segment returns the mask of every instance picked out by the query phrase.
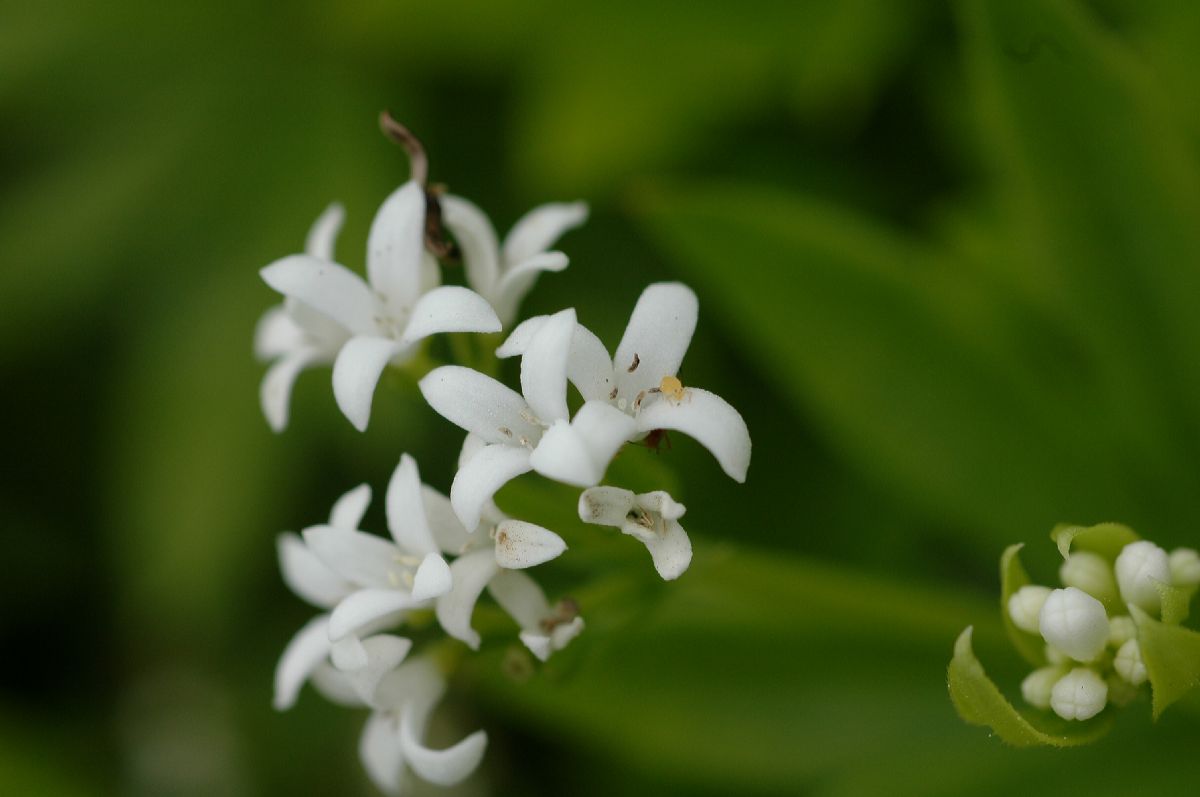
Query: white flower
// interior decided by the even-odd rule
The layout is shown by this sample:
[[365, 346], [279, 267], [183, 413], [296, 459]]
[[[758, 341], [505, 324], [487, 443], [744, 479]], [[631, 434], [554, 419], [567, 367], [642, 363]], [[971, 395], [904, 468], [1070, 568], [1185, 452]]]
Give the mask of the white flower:
[[566, 390], [568, 357], [576, 324], [574, 310], [566, 310], [548, 318], [530, 338], [521, 365], [521, 395], [488, 376], [465, 367], [446, 366], [435, 369], [419, 382], [421, 391], [434, 410], [467, 431], [482, 444], [481, 450], [460, 465], [451, 488], [451, 501], [464, 527], [473, 528], [479, 523], [483, 507], [504, 483], [532, 469], [550, 478], [579, 486], [595, 485], [620, 446], [635, 432], [634, 420], [605, 401], [587, 401], [569, 422]]
[[1160, 603], [1159, 585], [1172, 583], [1168, 555], [1163, 549], [1149, 541], [1138, 541], [1126, 545], [1115, 560], [1115, 573], [1121, 596], [1126, 603], [1150, 612], [1157, 612]]
[[277, 668], [275, 705], [280, 709], [290, 707], [304, 682], [332, 655], [341, 669], [356, 669], [364, 662], [359, 637], [399, 622], [408, 610], [426, 605], [451, 588], [451, 570], [440, 553], [460, 551], [468, 537], [458, 524], [445, 498], [421, 483], [415, 462], [405, 454], [391, 479], [386, 496], [387, 520], [394, 542], [356, 530], [371, 499], [370, 488], [364, 484], [345, 494], [334, 504], [329, 524], [306, 529], [302, 538], [292, 532], [279, 535], [278, 550], [283, 579], [296, 594], [316, 606], [333, 612], [316, 617], [290, 641]]
[[437, 286], [441, 278], [434, 260], [424, 249], [426, 201], [422, 186], [410, 179], [385, 200], [374, 218], [368, 238], [367, 281], [333, 260], [331, 250], [286, 257], [269, 265], [259, 272], [270, 287], [341, 329], [346, 339], [337, 352], [333, 375], [334, 394], [339, 407], [360, 432], [367, 427], [374, 390], [384, 367], [390, 362], [402, 362], [414, 354], [417, 341], [438, 332], [497, 332], [502, 326], [487, 301], [464, 286]]
[[1135, 686], [1142, 684], [1147, 680], [1148, 674], [1140, 651], [1140, 647], [1136, 639], [1129, 639], [1118, 650], [1113, 661], [1113, 666], [1117, 673], [1126, 681]]
[[666, 492], [658, 491], [636, 495], [631, 491], [615, 487], [604, 486], [587, 489], [581, 494], [578, 506], [579, 516], [584, 522], [615, 527], [643, 542], [651, 554], [656, 569], [664, 580], [673, 580], [687, 570], [692, 557], [692, 548], [688, 536], [677, 520], [685, 513], [685, 507], [672, 499]]
[[1077, 668], [1072, 670], [1056, 682], [1052, 688], [1050, 705], [1056, 714], [1067, 720], [1086, 720], [1098, 714], [1106, 705], [1108, 692], [1107, 684], [1091, 669]]
[[[284, 302], [266, 311], [258, 323], [255, 334], [255, 352], [260, 359], [274, 361], [263, 377], [260, 389], [260, 402], [264, 415], [273, 430], [282, 431], [288, 424], [290, 396], [297, 374], [308, 366], [333, 362], [337, 354], [350, 335], [344, 327], [303, 303], [288, 297]], [[305, 251], [307, 256], [325, 262], [332, 262], [336, 237], [344, 218], [343, 207], [333, 203], [324, 211], [311, 228], [307, 237]]]
[[[751, 458], [751, 442], [745, 422], [737, 411], [720, 397], [702, 389], [683, 385], [678, 374], [697, 322], [698, 300], [690, 288], [678, 283], [660, 283], [647, 286], [638, 301], [613, 359], [595, 334], [578, 324], [569, 345], [567, 376], [589, 405], [608, 404], [634, 420], [633, 440], [659, 430], [680, 431], [696, 439], [714, 455], [724, 471], [737, 481], [744, 482]], [[551, 317], [541, 316], [526, 320], [515, 328], [496, 354], [501, 357], [520, 355], [524, 358], [534, 354], [533, 342]], [[614, 423], [615, 414], [603, 415], [605, 422]]]
[[1039, 629], [1045, 640], [1077, 661], [1087, 662], [1096, 658], [1105, 647], [1109, 633], [1107, 617], [1102, 604], [1093, 597], [1074, 587], [1053, 590], [1046, 598], [1039, 615]]
[[1189, 587], [1200, 585], [1200, 555], [1196, 550], [1188, 548], [1178, 548], [1169, 554], [1169, 569], [1171, 577], [1171, 583], [1176, 586]]
[[1117, 597], [1117, 589], [1112, 567], [1107, 560], [1095, 553], [1084, 551], [1078, 551], [1070, 554], [1060, 567], [1059, 575], [1064, 585], [1078, 588], [1102, 602], [1114, 601]]
[[1061, 666], [1048, 666], [1033, 671], [1022, 681], [1021, 686], [1022, 695], [1026, 702], [1035, 707], [1044, 710], [1050, 708], [1053, 685], [1066, 673], [1066, 668]]
[[568, 258], [561, 252], [548, 250], [565, 232], [582, 224], [588, 216], [587, 204], [580, 202], [547, 204], [534, 209], [517, 221], [501, 246], [490, 220], [478, 207], [461, 197], [447, 195], [440, 198], [443, 223], [455, 236], [461, 248], [467, 282], [478, 293], [488, 300], [503, 324], [507, 325], [514, 320], [520, 303], [542, 271], [562, 271], [568, 264]]
[[1015, 625], [1021, 630], [1035, 634], [1040, 633], [1039, 626], [1039, 614], [1046, 599], [1052, 591], [1046, 586], [1026, 585], [1019, 589], [1009, 597], [1008, 608], [1009, 615]]

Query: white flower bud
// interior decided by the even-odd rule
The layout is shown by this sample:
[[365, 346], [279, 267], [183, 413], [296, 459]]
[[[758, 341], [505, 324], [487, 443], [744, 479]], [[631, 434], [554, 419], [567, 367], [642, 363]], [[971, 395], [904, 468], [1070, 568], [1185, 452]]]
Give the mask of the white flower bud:
[[1030, 673], [1021, 683], [1021, 689], [1022, 695], [1026, 702], [1035, 707], [1043, 710], [1050, 708], [1051, 695], [1053, 686], [1066, 672], [1066, 668], [1059, 666], [1050, 666], [1037, 669]]
[[1122, 599], [1128, 604], [1136, 606], [1150, 612], [1156, 612], [1160, 605], [1160, 596], [1157, 584], [1169, 584], [1171, 580], [1168, 556], [1163, 549], [1148, 541], [1139, 541], [1125, 545], [1115, 562], [1116, 577]]
[[1102, 557], [1092, 552], [1080, 551], [1071, 554], [1061, 565], [1059, 575], [1064, 585], [1082, 590], [1102, 602], [1110, 602], [1118, 597], [1117, 588], [1112, 566]]
[[1130, 639], [1124, 643], [1118, 651], [1112, 665], [1116, 671], [1123, 679], [1136, 686], [1140, 685], [1146, 681], [1148, 676], [1140, 651], [1140, 647], [1136, 639]]
[[1087, 720], [1099, 713], [1107, 705], [1108, 685], [1091, 669], [1081, 667], [1072, 670], [1056, 682], [1052, 688], [1050, 706], [1056, 714], [1066, 720]]
[[1009, 614], [1014, 624], [1020, 629], [1033, 634], [1039, 633], [1039, 614], [1046, 599], [1052, 593], [1049, 588], [1042, 586], [1025, 585], [1010, 596], [1008, 603]]
[[1108, 645], [1114, 648], [1119, 648], [1126, 642], [1137, 637], [1137, 631], [1136, 626], [1132, 618], [1126, 615], [1119, 615], [1109, 619], [1109, 634]]
[[1169, 568], [1172, 584], [1176, 586], [1188, 587], [1200, 585], [1200, 555], [1196, 550], [1188, 548], [1180, 548], [1171, 552], [1169, 556]]
[[1052, 591], [1043, 604], [1039, 617], [1039, 628], [1045, 640], [1075, 660], [1083, 662], [1092, 661], [1103, 651], [1109, 635], [1109, 627], [1105, 610], [1099, 601], [1077, 588], [1069, 587]]
[[1049, 664], [1066, 664], [1071, 661], [1070, 657], [1052, 645], [1046, 644], [1044, 652], [1045, 658]]

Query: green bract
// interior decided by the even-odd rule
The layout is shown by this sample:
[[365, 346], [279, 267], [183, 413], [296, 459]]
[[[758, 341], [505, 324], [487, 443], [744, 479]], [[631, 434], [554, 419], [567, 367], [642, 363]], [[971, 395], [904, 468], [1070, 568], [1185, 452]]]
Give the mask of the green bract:
[[1040, 636], [1023, 630], [1017, 627], [1011, 618], [1008, 607], [1011, 596], [1022, 587], [1032, 583], [1019, 558], [1019, 552], [1024, 544], [1015, 544], [1008, 547], [1002, 555], [1000, 564], [1001, 586], [1001, 613], [1004, 626], [1014, 646], [1025, 659], [1036, 667], [1046, 665], [1045, 643]]

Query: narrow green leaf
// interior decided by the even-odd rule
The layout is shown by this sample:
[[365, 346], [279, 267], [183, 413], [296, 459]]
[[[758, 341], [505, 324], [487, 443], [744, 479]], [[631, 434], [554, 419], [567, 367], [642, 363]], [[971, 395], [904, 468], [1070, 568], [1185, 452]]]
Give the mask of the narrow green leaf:
[[1153, 691], [1153, 714], [1156, 719], [1171, 705], [1200, 684], [1200, 634], [1190, 629], [1155, 620], [1137, 607], [1131, 607], [1131, 612], [1138, 627], [1138, 641]]
[[1056, 544], [1064, 560], [1068, 557], [1072, 547], [1097, 554], [1113, 562], [1125, 546], [1140, 539], [1138, 535], [1126, 526], [1116, 523], [1101, 523], [1089, 527], [1065, 524], [1058, 525], [1051, 531], [1051, 538]]
[[[956, 640], [954, 655], [948, 669], [948, 684], [951, 698], [961, 718], [970, 724], [987, 726], [1006, 743], [1018, 747], [1050, 746], [1067, 747], [1091, 743], [1107, 733], [1112, 723], [1112, 712], [1105, 712], [1095, 719], [1080, 723], [1056, 723], [1061, 726], [1052, 732], [1041, 730], [1011, 704], [990, 679], [974, 654], [971, 644], [972, 628], [968, 626]], [[1051, 717], [1045, 717], [1045, 724], [1055, 724]]]
[[1009, 598], [1022, 587], [1030, 584], [1031, 580], [1020, 561], [1019, 552], [1024, 544], [1015, 544], [1008, 547], [1002, 555], [1000, 563], [1001, 587], [1000, 609], [1004, 626], [1014, 646], [1027, 661], [1036, 667], [1042, 666], [1046, 663], [1045, 654], [1045, 642], [1040, 636], [1023, 630], [1017, 627], [1012, 620], [1008, 610]]

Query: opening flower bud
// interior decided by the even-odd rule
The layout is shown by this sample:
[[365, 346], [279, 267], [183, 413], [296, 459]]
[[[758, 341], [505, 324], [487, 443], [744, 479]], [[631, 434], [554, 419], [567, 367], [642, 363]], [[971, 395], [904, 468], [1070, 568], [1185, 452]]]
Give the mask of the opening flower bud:
[[1137, 541], [1124, 546], [1115, 563], [1116, 577], [1122, 599], [1128, 604], [1137, 606], [1148, 612], [1157, 612], [1160, 605], [1160, 594], [1157, 585], [1171, 583], [1171, 575], [1167, 553], [1160, 547], [1149, 541]]
[[1008, 603], [1009, 614], [1014, 624], [1021, 630], [1035, 634], [1039, 633], [1039, 614], [1045, 601], [1052, 591], [1048, 588], [1043, 586], [1025, 585], [1010, 596]]
[[1074, 586], [1052, 591], [1042, 606], [1039, 618], [1039, 629], [1045, 640], [1077, 661], [1086, 662], [1094, 660], [1104, 649], [1109, 635], [1109, 624], [1102, 603]]
[[1021, 683], [1021, 689], [1022, 695], [1026, 702], [1035, 707], [1044, 710], [1050, 708], [1051, 696], [1053, 686], [1066, 672], [1066, 668], [1059, 666], [1049, 666], [1032, 671]]
[[1114, 602], [1118, 596], [1117, 587], [1112, 567], [1107, 560], [1095, 553], [1084, 551], [1072, 553], [1063, 563], [1059, 572], [1061, 580], [1065, 586], [1078, 588], [1104, 603]]
[[1050, 706], [1057, 715], [1067, 720], [1086, 720], [1098, 714], [1106, 705], [1108, 693], [1108, 685], [1093, 670], [1081, 667], [1072, 670], [1056, 682], [1052, 688]]
[[1200, 585], [1200, 555], [1196, 550], [1188, 548], [1180, 548], [1173, 551], [1169, 556], [1169, 567], [1171, 582], [1174, 586], [1189, 587]]
[[1140, 685], [1146, 681], [1148, 676], [1141, 654], [1139, 645], [1136, 639], [1130, 639], [1124, 643], [1118, 651], [1113, 662], [1113, 667], [1122, 678], [1134, 686]]

